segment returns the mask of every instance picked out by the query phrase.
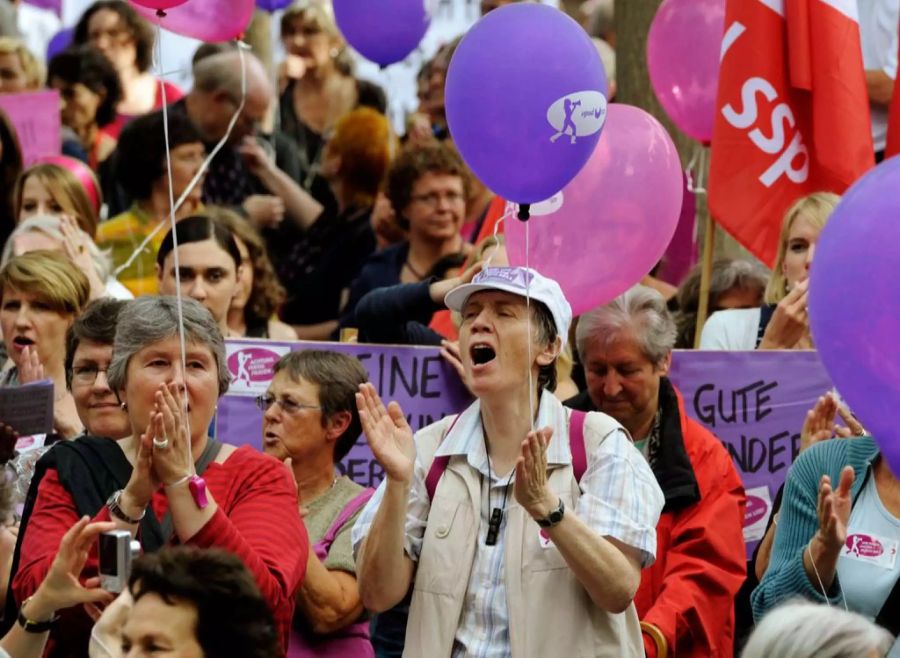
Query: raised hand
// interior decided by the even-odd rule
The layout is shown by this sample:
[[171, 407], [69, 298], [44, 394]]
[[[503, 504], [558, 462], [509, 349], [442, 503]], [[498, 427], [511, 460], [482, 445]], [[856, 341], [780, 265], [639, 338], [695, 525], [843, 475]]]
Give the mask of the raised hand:
[[804, 451], [816, 443], [830, 439], [836, 434], [835, 419], [838, 410], [838, 406], [832, 395], [828, 394], [819, 398], [813, 408], [808, 411], [801, 431], [800, 442], [800, 452]]
[[808, 279], [797, 284], [777, 306], [758, 349], [797, 349], [809, 347], [808, 342], [809, 327], [808, 302]]
[[140, 516], [142, 511], [146, 508], [159, 484], [154, 475], [153, 468], [153, 455], [152, 442], [155, 430], [155, 414], [152, 414], [146, 430], [139, 438], [134, 466], [129, 481], [124, 490], [121, 502], [124, 512], [133, 518]]
[[544, 518], [558, 506], [558, 497], [554, 495], [548, 484], [547, 465], [547, 449], [552, 438], [553, 431], [549, 426], [539, 430], [529, 432], [521, 446], [521, 452], [516, 463], [516, 474], [514, 488], [514, 495], [521, 506], [535, 519]]
[[19, 367], [18, 374], [19, 382], [22, 384], [33, 383], [44, 379], [44, 369], [39, 357], [36, 349], [32, 346], [26, 346], [22, 352], [22, 361]]
[[826, 475], [821, 477], [817, 503], [817, 514], [819, 521], [819, 528], [816, 536], [825, 548], [836, 553], [844, 546], [847, 538], [847, 531], [852, 505], [851, 490], [855, 477], [852, 467], [846, 465], [840, 474], [840, 480], [837, 490], [833, 490], [830, 477]]
[[168, 438], [168, 445], [164, 448], [153, 447], [153, 471], [158, 481], [165, 485], [170, 485], [194, 473], [194, 465], [192, 460], [191, 441], [188, 418], [180, 395], [175, 384], [160, 385], [156, 395], [155, 411], [152, 416], [154, 424], [154, 436], [161, 441]]
[[401, 408], [397, 403], [392, 401], [386, 410], [372, 383], [361, 384], [356, 399], [364, 433], [375, 457], [389, 479], [403, 483], [410, 483], [413, 475], [416, 453], [412, 430], [408, 424]]

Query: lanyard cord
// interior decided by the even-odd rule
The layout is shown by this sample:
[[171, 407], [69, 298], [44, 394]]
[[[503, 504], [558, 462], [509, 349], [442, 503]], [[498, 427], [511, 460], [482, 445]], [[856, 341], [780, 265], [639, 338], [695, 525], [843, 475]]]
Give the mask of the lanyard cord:
[[[489, 479], [488, 484], [488, 490], [486, 499], [489, 519], [489, 523], [486, 538], [486, 545], [493, 546], [497, 543], [500, 528], [507, 505], [509, 489], [512, 478], [515, 473], [515, 468], [512, 469], [508, 478], [504, 489], [502, 507], [500, 508], [491, 508], [491, 494], [493, 478], [489, 447], [485, 430], [482, 421], [482, 430], [485, 450], [487, 458]], [[483, 486], [483, 472], [480, 476]]]

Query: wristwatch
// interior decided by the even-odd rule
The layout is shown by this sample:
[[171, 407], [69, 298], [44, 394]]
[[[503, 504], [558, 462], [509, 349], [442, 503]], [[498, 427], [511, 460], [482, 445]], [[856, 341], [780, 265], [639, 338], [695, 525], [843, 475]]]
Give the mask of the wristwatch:
[[25, 632], [39, 634], [49, 631], [59, 618], [57, 614], [52, 615], [51, 619], [43, 621], [34, 621], [27, 618], [23, 611], [33, 597], [28, 597], [23, 603], [18, 612], [18, 622]]
[[559, 500], [559, 506], [546, 517], [541, 519], [536, 519], [536, 521], [541, 528], [550, 528], [559, 524], [562, 520], [564, 516], [565, 508], [564, 504], [561, 498]]
[[123, 493], [121, 489], [114, 492], [109, 498], [106, 503], [111, 515], [117, 519], [129, 524], [138, 524], [144, 517], [146, 513], [146, 509], [142, 510], [141, 514], [137, 518], [133, 518], [124, 513], [124, 512], [120, 506], [120, 500]]

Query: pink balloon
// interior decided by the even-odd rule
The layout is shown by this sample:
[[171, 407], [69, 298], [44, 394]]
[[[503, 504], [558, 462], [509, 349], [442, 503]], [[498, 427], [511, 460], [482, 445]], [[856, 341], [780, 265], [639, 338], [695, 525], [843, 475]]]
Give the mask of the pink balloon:
[[689, 136], [703, 143], [709, 143], [712, 138], [718, 77], [725, 16], [725, 0], [664, 0], [655, 15], [648, 34], [647, 51], [648, 69], [652, 86], [664, 109], [675, 124]]
[[[155, 24], [159, 19], [166, 30], [207, 42], [219, 42], [231, 40], [243, 34], [251, 20], [255, 5], [255, 0], [191, 0], [183, 5], [176, 0], [131, 0], [137, 12]], [[142, 6], [148, 3], [178, 5], [167, 11], [165, 16], [158, 19], [155, 10]]]
[[134, 4], [154, 10], [167, 10], [185, 3], [188, 0], [131, 0]]
[[[680, 214], [683, 192], [682, 169], [677, 151], [668, 133], [656, 119], [639, 108], [613, 102], [609, 105], [606, 128], [586, 165], [567, 187], [549, 200], [531, 206], [528, 265], [560, 283], [576, 316], [613, 299], [640, 281], [660, 259], [674, 234]], [[512, 218], [506, 220], [505, 231], [510, 262], [514, 265], [525, 265], [525, 223]]]

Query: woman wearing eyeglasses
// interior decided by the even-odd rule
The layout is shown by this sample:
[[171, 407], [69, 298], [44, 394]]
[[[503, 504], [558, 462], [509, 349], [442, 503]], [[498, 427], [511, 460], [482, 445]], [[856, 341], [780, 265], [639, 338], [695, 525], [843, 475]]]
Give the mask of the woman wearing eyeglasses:
[[398, 157], [388, 173], [387, 195], [397, 215], [398, 222], [407, 232], [407, 241], [389, 247], [371, 256], [350, 288], [349, 300], [340, 326], [357, 327], [354, 315], [356, 305], [365, 294], [374, 289], [404, 283], [414, 283], [428, 279], [439, 264], [447, 258], [467, 254], [471, 247], [459, 233], [466, 216], [466, 203], [470, 182], [466, 167], [457, 153], [442, 143], [429, 143], [408, 146]]
[[273, 379], [266, 394], [257, 399], [263, 412], [263, 446], [266, 453], [282, 460], [289, 460], [298, 485], [299, 502], [313, 549], [309, 555], [305, 579], [296, 594], [296, 609], [288, 658], [319, 656], [364, 658], [375, 655], [368, 638], [368, 623], [361, 619], [364, 613], [357, 585], [350, 537], [353, 523], [373, 492], [336, 473], [335, 464], [346, 456], [360, 435], [361, 424], [355, 400], [356, 391], [367, 379], [367, 372], [356, 358], [332, 351], [308, 350], [288, 353], [275, 366]]

